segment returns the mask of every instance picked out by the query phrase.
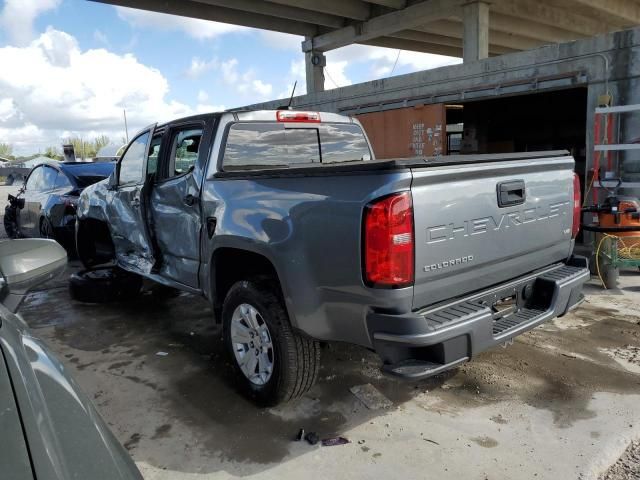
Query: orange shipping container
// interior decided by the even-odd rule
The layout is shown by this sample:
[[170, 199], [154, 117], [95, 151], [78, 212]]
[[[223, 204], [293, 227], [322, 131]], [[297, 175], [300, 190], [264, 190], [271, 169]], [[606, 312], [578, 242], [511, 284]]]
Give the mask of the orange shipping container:
[[404, 158], [418, 156], [434, 156], [446, 154], [446, 113], [444, 104], [436, 104], [434, 105], [420, 105], [412, 107], [361, 114], [356, 116], [363, 126], [373, 146], [374, 152], [377, 158]]

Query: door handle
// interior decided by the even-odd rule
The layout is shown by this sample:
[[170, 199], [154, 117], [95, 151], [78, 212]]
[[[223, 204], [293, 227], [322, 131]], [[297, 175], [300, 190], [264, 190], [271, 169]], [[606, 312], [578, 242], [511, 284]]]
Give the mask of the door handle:
[[522, 180], [515, 180], [513, 181], [502, 182], [497, 185], [498, 203], [499, 207], [505, 207], [523, 204], [526, 199], [526, 191], [525, 182]]
[[197, 201], [197, 197], [193, 196], [195, 195], [188, 194], [183, 198], [183, 202], [188, 206], [193, 206]]

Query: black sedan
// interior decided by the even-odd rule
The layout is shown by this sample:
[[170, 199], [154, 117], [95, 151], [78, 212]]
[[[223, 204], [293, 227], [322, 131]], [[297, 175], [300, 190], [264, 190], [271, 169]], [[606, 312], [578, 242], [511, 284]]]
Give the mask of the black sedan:
[[17, 196], [9, 195], [9, 204], [5, 209], [4, 224], [7, 235], [11, 238], [36, 237], [55, 239], [69, 250], [73, 250], [77, 200], [83, 189], [92, 184], [107, 178], [116, 166], [114, 162], [91, 163], [87, 162], [57, 162], [53, 161], [34, 166]]

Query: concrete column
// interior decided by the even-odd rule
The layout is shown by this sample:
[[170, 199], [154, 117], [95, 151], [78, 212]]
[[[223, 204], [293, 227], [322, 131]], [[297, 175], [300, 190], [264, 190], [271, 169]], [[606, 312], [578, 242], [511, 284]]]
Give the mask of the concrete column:
[[480, 60], [488, 57], [489, 51], [489, 4], [482, 2], [473, 2], [464, 6], [463, 21], [464, 26], [463, 49], [463, 62]]
[[326, 65], [326, 56], [321, 52], [311, 50], [305, 53], [306, 79], [307, 93], [310, 94], [324, 91], [324, 74], [323, 70]]

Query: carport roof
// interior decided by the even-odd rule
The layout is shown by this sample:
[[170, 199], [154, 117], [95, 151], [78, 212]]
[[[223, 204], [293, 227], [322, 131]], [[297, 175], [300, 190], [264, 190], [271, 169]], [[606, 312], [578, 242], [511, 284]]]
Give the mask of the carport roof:
[[[461, 57], [463, 52], [463, 20], [465, 7], [476, 2], [468, 0], [321, 0], [93, 0], [104, 3], [294, 34], [308, 37], [302, 46], [305, 51], [325, 51], [355, 43]], [[640, 2], [636, 0], [490, 0], [489, 5], [489, 55], [495, 55], [534, 48], [546, 44], [564, 42], [640, 25]]]

